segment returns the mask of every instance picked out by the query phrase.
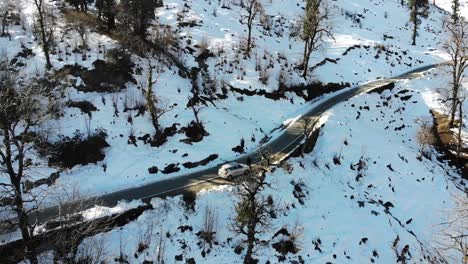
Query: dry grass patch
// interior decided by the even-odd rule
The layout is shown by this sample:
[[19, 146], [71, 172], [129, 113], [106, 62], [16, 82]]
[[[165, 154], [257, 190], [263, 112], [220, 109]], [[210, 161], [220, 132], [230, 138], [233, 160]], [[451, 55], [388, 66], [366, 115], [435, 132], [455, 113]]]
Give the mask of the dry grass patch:
[[[435, 111], [433, 111], [433, 115], [435, 119], [435, 130], [442, 146], [445, 148], [450, 149], [456, 145], [456, 140], [454, 132], [450, 129], [449, 122], [449, 116], [443, 114]], [[457, 122], [456, 120], [455, 123]]]

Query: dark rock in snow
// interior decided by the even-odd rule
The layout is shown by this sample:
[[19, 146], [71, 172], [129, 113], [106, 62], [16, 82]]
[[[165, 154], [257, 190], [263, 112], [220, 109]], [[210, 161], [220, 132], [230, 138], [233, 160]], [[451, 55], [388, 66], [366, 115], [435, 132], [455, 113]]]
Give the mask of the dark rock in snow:
[[151, 174], [156, 174], [158, 171], [158, 167], [154, 166], [153, 166], [149, 168], [148, 167], [148, 172]]

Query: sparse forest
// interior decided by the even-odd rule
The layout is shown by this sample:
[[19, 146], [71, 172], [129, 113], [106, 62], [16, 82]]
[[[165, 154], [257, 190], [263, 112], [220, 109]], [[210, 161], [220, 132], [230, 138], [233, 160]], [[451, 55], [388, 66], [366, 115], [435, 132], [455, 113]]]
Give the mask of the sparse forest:
[[453, 0], [123, 0], [0, 0], [0, 263], [63, 264], [125, 263], [129, 264], [200, 263], [467, 263], [468, 152], [467, 106], [468, 72], [468, 2]]

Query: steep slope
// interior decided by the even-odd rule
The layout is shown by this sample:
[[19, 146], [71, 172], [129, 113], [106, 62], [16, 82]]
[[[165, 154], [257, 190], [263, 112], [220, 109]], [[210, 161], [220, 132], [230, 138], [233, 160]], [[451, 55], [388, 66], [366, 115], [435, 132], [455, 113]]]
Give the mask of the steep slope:
[[[399, 82], [393, 89], [361, 95], [337, 106], [325, 114], [319, 138], [313, 152], [303, 158], [295, 158], [288, 161], [288, 169], [278, 169], [267, 177], [272, 186], [262, 193], [273, 198], [278, 207], [276, 217], [272, 219], [270, 226], [258, 236], [263, 242], [256, 247], [255, 256], [263, 263], [268, 262], [297, 261], [301, 263], [394, 263], [404, 250], [408, 249], [404, 256], [411, 263], [428, 263], [437, 257], [439, 225], [447, 220], [454, 205], [454, 197], [463, 196], [464, 184], [454, 169], [437, 159], [439, 154], [430, 148], [424, 158], [419, 159], [420, 147], [416, 141], [416, 134], [419, 128], [415, 118], [430, 118], [429, 107], [435, 106], [429, 98], [436, 85], [444, 81], [443, 70], [435, 70], [422, 75], [420, 80]], [[238, 199], [235, 186], [227, 186], [214, 190], [200, 193], [191, 206], [180, 197], [152, 200], [154, 209], [146, 212], [136, 220], [119, 229], [86, 240], [82, 245], [83, 249], [101, 240], [106, 241], [107, 260], [122, 255], [131, 263], [155, 260], [162, 249], [165, 261], [195, 261], [193, 263], [242, 263], [243, 250], [239, 246], [244, 238], [233, 232], [230, 225], [235, 218], [234, 205]], [[202, 229], [207, 206], [216, 214], [215, 241], [212, 247], [203, 247], [198, 232]], [[298, 251], [284, 255], [275, 249], [278, 242], [290, 240], [284, 231], [297, 236], [296, 245]], [[138, 251], [142, 244], [146, 245], [142, 251]]]
[[[194, 95], [191, 80], [178, 76], [176, 66], [169, 67], [155, 58], [148, 60], [132, 54], [134, 82], [128, 82], [124, 90], [105, 92], [82, 90], [87, 81], [80, 78], [72, 78], [72, 85], [64, 90], [68, 102], [90, 102], [97, 110], [87, 114], [76, 108], [64, 108], [64, 117], [50, 124], [54, 131], [50, 138], [55, 141], [65, 136], [71, 137], [78, 131], [85, 135], [102, 130], [108, 134], [106, 139], [110, 146], [104, 150], [105, 158], [96, 164], [80, 165], [63, 171], [56, 183], [64, 186], [77, 185], [85, 195], [108, 192], [176, 176], [189, 171], [182, 163], [202, 161], [210, 156], [218, 157], [207, 165], [220, 164], [240, 154], [232, 150], [251, 151], [276, 134], [281, 126], [307, 109], [311, 98], [321, 94], [313, 91], [318, 85], [307, 88], [313, 96], [305, 99], [296, 92], [288, 92], [274, 100], [263, 94], [278, 91], [279, 75], [282, 83], [292, 86], [314, 81], [355, 84], [382, 77], [395, 75], [415, 67], [441, 61], [446, 58], [440, 46], [444, 39], [441, 22], [445, 14], [437, 8], [431, 8], [429, 18], [423, 20], [418, 38], [421, 45], [414, 47], [410, 45], [411, 26], [408, 20], [408, 8], [399, 6], [397, 1], [330, 1], [333, 17], [334, 39], [327, 39], [323, 49], [313, 55], [311, 77], [306, 81], [300, 77], [301, 71], [296, 68], [300, 64], [303, 48], [302, 40], [294, 36], [302, 10], [303, 2], [275, 1], [264, 3], [265, 14], [255, 22], [254, 34], [255, 47], [250, 58], [242, 54], [246, 26], [239, 21], [244, 11], [238, 4], [213, 1], [166, 1], [164, 7], [156, 9], [160, 25], [170, 26], [179, 43], [170, 49], [187, 68], [201, 67], [198, 80], [201, 96], [212, 99], [200, 108], [199, 117], [209, 134], [200, 142], [188, 144], [184, 130], [195, 118], [191, 109], [187, 107], [187, 98]], [[93, 60], [105, 58], [104, 53], [119, 44], [95, 32], [89, 32], [89, 49], [85, 58], [79, 53], [67, 53], [67, 47], [76, 45], [77, 34], [66, 25], [68, 15], [59, 20], [58, 29], [65, 37], [57, 55], [53, 55], [53, 64], [58, 68], [67, 63], [75, 63], [93, 70]], [[142, 115], [136, 110], [144, 104], [144, 91], [148, 70], [148, 62], [155, 66], [153, 74], [157, 81], [153, 90], [165, 106], [173, 109], [160, 118], [161, 128], [171, 128], [167, 142], [158, 147], [151, 147], [147, 140], [155, 133], [147, 113]], [[25, 60], [25, 70], [40, 67], [39, 56]], [[15, 42], [29, 35], [19, 29], [13, 32]], [[35, 42], [23, 42], [28, 47], [35, 47], [35, 53], [42, 53]], [[49, 175], [55, 168], [44, 170], [41, 175]], [[198, 55], [210, 50], [206, 60]], [[161, 27], [156, 25], [150, 32], [156, 34]], [[157, 174], [150, 174], [148, 168], [158, 169]], [[172, 173], [161, 173], [165, 168]]]

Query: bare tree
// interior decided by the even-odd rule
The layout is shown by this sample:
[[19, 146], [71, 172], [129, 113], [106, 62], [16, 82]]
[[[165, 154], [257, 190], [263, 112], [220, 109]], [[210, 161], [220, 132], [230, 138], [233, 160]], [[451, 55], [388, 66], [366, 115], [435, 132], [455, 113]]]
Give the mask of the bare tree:
[[[257, 241], [257, 235], [260, 234], [269, 228], [273, 214], [275, 209], [273, 199], [270, 197], [265, 197], [261, 192], [270, 185], [266, 180], [266, 174], [269, 170], [270, 158], [264, 159], [257, 165], [252, 167], [248, 178], [240, 184], [239, 191], [240, 198], [238, 202], [235, 206], [236, 216], [232, 223], [233, 231], [238, 234], [246, 236], [247, 251], [243, 262], [247, 264], [256, 263], [253, 257], [254, 248]], [[267, 154], [261, 154], [262, 157]]]
[[412, 256], [410, 252], [410, 246], [407, 244], [402, 247], [399, 246], [400, 242], [400, 239], [398, 234], [397, 236], [393, 243], [392, 244], [392, 248], [396, 256], [396, 263], [400, 263], [405, 264], [409, 261], [411, 260]]
[[165, 264], [165, 255], [166, 239], [163, 230], [161, 229], [158, 235], [158, 244], [156, 248], [156, 264]]
[[198, 106], [197, 102], [196, 101], [195, 97], [190, 97], [189, 95], [188, 100], [187, 107], [191, 108], [192, 111], [194, 115], [196, 123], [200, 126], [202, 127], [202, 123], [200, 119], [199, 118], [199, 114], [202, 108], [203, 107]]
[[46, 88], [36, 85], [23, 85], [17, 82], [12, 73], [4, 66], [0, 71], [0, 175], [3, 179], [0, 184], [1, 201], [15, 213], [23, 241], [25, 255], [32, 264], [38, 263], [34, 248], [29, 244], [33, 240], [35, 224], [30, 223], [29, 219], [30, 215], [36, 213], [40, 202], [38, 195], [35, 191], [25, 187], [26, 183], [34, 180], [30, 174], [35, 165], [32, 161], [31, 151], [34, 142], [38, 140], [42, 124], [52, 117], [56, 103], [55, 99]]
[[328, 21], [330, 19], [331, 13], [327, 3], [323, 0], [307, 0], [306, 3], [305, 14], [303, 20], [303, 31], [302, 38], [305, 43], [304, 47], [303, 60], [303, 78], [307, 78], [309, 61], [312, 53], [316, 51], [322, 47], [323, 43], [325, 37], [333, 37], [332, 33], [332, 29]]
[[446, 23], [446, 27], [450, 34], [450, 38], [444, 46], [451, 58], [451, 69], [450, 71], [452, 76], [451, 91], [445, 101], [449, 103], [450, 111], [449, 127], [453, 127], [459, 100], [459, 95], [464, 77], [465, 71], [468, 67], [468, 25], [467, 21], [460, 17], [455, 24], [450, 22]]
[[159, 119], [165, 114], [173, 108], [164, 104], [161, 99], [156, 97], [153, 91], [153, 86], [157, 81], [153, 81], [153, 77], [152, 68], [150, 64], [148, 75], [148, 78], [145, 92], [146, 106], [147, 110], [149, 111], [152, 124], [156, 131], [156, 135], [158, 136], [162, 134], [162, 130], [159, 123]]
[[208, 134], [208, 132], [206, 131], [202, 121], [200, 120], [199, 115], [200, 111], [204, 108], [200, 106], [199, 107], [198, 99], [199, 101], [199, 97], [197, 94], [192, 97], [188, 97], [188, 100], [187, 107], [191, 108], [192, 111], [194, 115], [195, 121], [195, 127], [200, 134], [200, 136], [207, 136]]
[[458, 196], [454, 196], [455, 207], [448, 212], [448, 221], [440, 224], [440, 230], [436, 232], [436, 239], [435, 248], [440, 257], [447, 263], [457, 263], [468, 264], [468, 232], [466, 228], [468, 221], [468, 201], [465, 193]]
[[71, 28], [72, 29], [77, 33], [81, 41], [81, 45], [78, 47], [85, 51], [88, 47], [88, 30], [87, 26], [84, 21], [87, 19], [85, 14], [76, 12], [72, 15], [67, 16], [68, 21]]
[[40, 34], [41, 39], [41, 43], [45, 57], [46, 61], [46, 68], [51, 70], [52, 66], [50, 59], [50, 48], [52, 40], [53, 33], [53, 29], [51, 19], [50, 20], [51, 15], [48, 11], [46, 5], [43, 0], [33, 0], [37, 11], [37, 16], [39, 27], [38, 29]]
[[246, 54], [249, 55], [251, 50], [252, 40], [252, 32], [254, 21], [256, 17], [259, 13], [263, 12], [263, 7], [260, 1], [261, 0], [247, 0], [247, 2], [245, 5], [242, 0], [241, 4], [244, 9], [247, 13], [246, 15], [242, 15], [241, 18], [242, 20], [246, 20], [247, 27], [248, 31]]
[[459, 121], [458, 125], [457, 142], [457, 158], [460, 160], [462, 152], [463, 142], [461, 135], [462, 133], [462, 129], [464, 125], [463, 120], [463, 102], [465, 101], [465, 97], [461, 97], [458, 101], [459, 111]]
[[432, 129], [432, 122], [430, 119], [424, 118], [417, 118], [416, 121], [420, 126], [419, 130], [417, 132], [416, 138], [418, 143], [420, 146], [420, 154], [418, 158], [421, 159], [424, 155], [426, 151], [427, 146], [434, 144], [435, 140], [435, 138]]
[[[102, 263], [105, 249], [104, 238], [92, 235], [98, 234], [108, 223], [105, 221], [93, 221], [93, 219], [85, 219], [81, 213], [85, 211], [93, 201], [84, 199], [76, 187], [70, 190], [66, 190], [56, 197], [59, 208], [59, 217], [53, 222], [47, 223], [53, 228], [59, 228], [61, 232], [57, 232], [50, 243], [53, 247], [55, 253], [54, 260], [59, 260], [63, 263], [78, 263], [95, 264]], [[100, 216], [91, 216], [91, 218]]]
[[216, 210], [215, 212], [212, 206], [206, 205], [203, 220], [203, 226], [201, 231], [197, 234], [202, 240], [202, 248], [204, 252], [206, 249], [206, 245], [208, 244], [210, 248], [211, 248], [215, 239], [217, 221], [217, 217]]
[[0, 37], [8, 36], [9, 35], [8, 31], [8, 27], [10, 23], [9, 18], [11, 12], [14, 6], [14, 5], [11, 0], [5, 0], [0, 3], [0, 9], [1, 27], [2, 29], [1, 30]]

